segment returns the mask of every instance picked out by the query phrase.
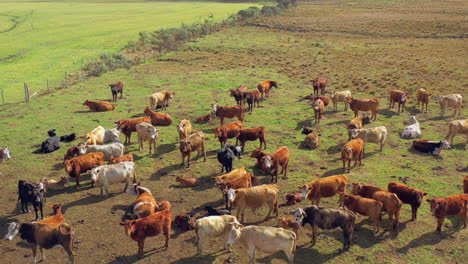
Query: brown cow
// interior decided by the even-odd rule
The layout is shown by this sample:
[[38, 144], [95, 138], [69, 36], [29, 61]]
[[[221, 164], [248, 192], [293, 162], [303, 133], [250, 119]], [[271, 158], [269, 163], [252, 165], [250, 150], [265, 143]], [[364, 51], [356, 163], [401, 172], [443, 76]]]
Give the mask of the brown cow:
[[358, 183], [352, 183], [353, 188], [352, 190], [352, 194], [359, 195], [366, 198], [371, 198], [381, 202], [383, 205], [383, 210], [388, 213], [390, 223], [392, 223], [393, 230], [398, 231], [398, 227], [399, 223], [400, 213], [402, 202], [396, 194], [383, 190], [378, 187], [370, 185], [362, 185]]
[[221, 126], [224, 122], [224, 118], [231, 118], [236, 117], [241, 121], [243, 121], [243, 107], [238, 105], [234, 106], [219, 106], [215, 104], [212, 104], [212, 109], [216, 116], [220, 118]]
[[405, 92], [395, 89], [390, 92], [390, 103], [389, 108], [393, 109], [396, 101], [398, 104], [398, 113], [400, 113], [400, 106], [401, 108], [401, 112], [403, 112], [407, 99], [407, 95]]
[[357, 117], [359, 111], [371, 111], [372, 113], [371, 119], [376, 121], [376, 117], [379, 109], [379, 100], [377, 99], [355, 99], [352, 97], [347, 97], [347, 102], [349, 105], [351, 109], [355, 114], [355, 117]]
[[69, 160], [66, 160], [63, 162], [65, 169], [69, 176], [76, 179], [76, 188], [80, 187], [79, 178], [81, 173], [86, 172], [96, 166], [103, 165], [104, 163], [104, 154], [101, 152], [90, 152], [92, 153], [85, 154], [81, 156], [76, 157]]
[[212, 115], [210, 112], [210, 114], [199, 117], [195, 122], [196, 123], [206, 123], [211, 121], [212, 119]]
[[80, 148], [78, 146], [74, 146], [70, 148], [69, 148], [65, 155], [64, 156], [64, 161], [66, 160], [70, 160], [72, 158], [76, 156], [79, 156], [83, 154], [80, 152]]
[[355, 118], [351, 120], [347, 126], [347, 129], [362, 129], [364, 125], [369, 124], [372, 122], [370, 118], [367, 114], [362, 114], [364, 115]]
[[331, 197], [340, 192], [345, 192], [348, 181], [347, 175], [336, 175], [314, 180], [304, 185], [298, 186], [302, 193], [302, 197], [310, 200], [313, 205], [315, 200], [318, 207], [321, 198], [326, 198]]
[[259, 91], [258, 90], [255, 90], [247, 92], [246, 96], [246, 100], [248, 105], [248, 111], [253, 112], [253, 109], [255, 105], [255, 103], [257, 104], [257, 108], [260, 108], [261, 95]]
[[184, 160], [186, 156], [187, 158], [187, 168], [191, 166], [190, 165], [191, 152], [196, 150], [199, 156], [202, 152], [204, 156], [204, 163], [206, 160], [206, 150], [205, 135], [204, 133], [200, 131], [191, 135], [191, 136], [184, 140], [180, 141], [180, 147], [179, 147], [182, 157], [182, 167], [184, 164]]
[[248, 90], [247, 85], [243, 84], [244, 85], [240, 85], [239, 88], [229, 90], [230, 92], [230, 96], [233, 96], [235, 99], [237, 104], [243, 106], [245, 103], [246, 96], [248, 92]]
[[297, 192], [295, 193], [291, 193], [285, 194], [284, 199], [286, 200], [286, 204], [289, 205], [293, 205], [300, 202], [304, 199], [301, 192]]
[[318, 148], [320, 145], [320, 134], [318, 134], [318, 133], [314, 131], [308, 134], [307, 135], [304, 140], [304, 145], [312, 149]]
[[118, 83], [113, 84], [109, 84], [109, 86], [111, 89], [112, 95], [113, 97], [112, 102], [117, 102], [117, 96], [119, 92], [120, 94], [120, 99], [122, 99], [123, 95], [123, 90], [124, 86], [122, 82], [120, 81], [116, 82]]
[[196, 219], [192, 216], [190, 214], [182, 213], [183, 214], [176, 215], [174, 221], [175, 226], [179, 227], [182, 231], [187, 231], [195, 228], [195, 221]]
[[116, 164], [122, 162], [130, 161], [132, 162], [134, 161], [133, 156], [134, 155], [130, 153], [125, 155], [124, 155], [121, 157], [117, 158], [113, 158], [111, 157], [108, 163], [109, 164]]
[[256, 167], [263, 171], [268, 171], [265, 167], [264, 160], [267, 155], [268, 157], [268, 154], [267, 153], [262, 151], [258, 148], [257, 148], [251, 153], [250, 157], [252, 158], [256, 158], [257, 160], [255, 166]]
[[317, 96], [312, 99], [314, 101], [318, 99], [322, 100], [323, 103], [325, 107], [328, 106], [331, 101], [331, 99], [329, 97], [325, 96]]
[[257, 87], [258, 91], [261, 93], [261, 97], [262, 101], [265, 97], [269, 97], [270, 95], [270, 90], [273, 86], [274, 87], [278, 88], [278, 82], [276, 81], [268, 80], [258, 84]]
[[324, 95], [325, 93], [325, 89], [327, 85], [327, 83], [326, 79], [319, 77], [321, 78], [319, 78], [312, 80], [314, 92], [314, 95], [317, 96], [319, 95], [319, 89], [320, 91], [320, 95]]
[[441, 232], [441, 227], [444, 220], [446, 216], [457, 215], [458, 219], [457, 225], [458, 227], [463, 220], [464, 228], [468, 227], [467, 226], [468, 204], [468, 194], [459, 194], [443, 198], [439, 198], [427, 199], [430, 204], [431, 208], [431, 213], [437, 218], [438, 222], [436, 232]]
[[[262, 158], [263, 164], [263, 168], [266, 169], [266, 172], [270, 172], [272, 175], [271, 182], [277, 182], [279, 169], [281, 166], [281, 172], [283, 175], [282, 179], [287, 179], [287, 171], [290, 155], [289, 149], [285, 146], [281, 146], [283, 147], [278, 147], [276, 151], [272, 154], [271, 155], [267, 155], [263, 160]], [[257, 148], [255, 151], [258, 150]]]
[[194, 178], [185, 178], [178, 176], [176, 176], [176, 182], [181, 183], [179, 184], [183, 187], [194, 187], [199, 185], [198, 179]]
[[165, 113], [160, 113], [153, 111], [150, 107], [146, 107], [144, 111], [145, 115], [146, 114], [150, 117], [151, 121], [150, 123], [153, 125], [168, 126], [172, 124], [172, 119], [170, 115]]
[[242, 151], [244, 151], [244, 148], [246, 141], [254, 141], [258, 139], [260, 143], [259, 149], [261, 149], [263, 144], [265, 150], [266, 148], [265, 131], [265, 127], [261, 126], [261, 127], [252, 128], [248, 129], [239, 129], [236, 141], [236, 145], [238, 145], [239, 140], [240, 142]]
[[374, 233], [379, 233], [379, 224], [381, 220], [381, 215], [383, 207], [382, 203], [376, 200], [362, 197], [356, 195], [346, 194], [342, 192], [339, 192], [341, 205], [353, 212], [358, 213], [365, 216], [369, 216], [374, 226]]
[[278, 218], [278, 222], [276, 226], [281, 228], [288, 229], [292, 230], [296, 235], [296, 239], [298, 239], [298, 232], [300, 228], [299, 222], [298, 224], [296, 221], [296, 220], [295, 216], [288, 216], [290, 217], [286, 217]]
[[183, 119], [177, 127], [177, 131], [179, 135], [179, 140], [181, 140], [188, 137], [191, 132], [192, 132], [192, 128], [191, 124], [189, 120]]
[[322, 100], [321, 99], [317, 99], [313, 102], [312, 107], [314, 111], [315, 119], [315, 123], [318, 124], [320, 123], [320, 120], [322, 116], [322, 113], [324, 109], [324, 104]]
[[237, 137], [239, 133], [243, 126], [243, 123], [240, 121], [236, 121], [229, 124], [220, 126], [220, 127], [213, 129], [215, 133], [213, 137], [218, 138], [222, 148], [226, 143], [228, 139]]
[[138, 243], [138, 257], [142, 259], [143, 255], [144, 242], [147, 237], [156, 236], [160, 234], [160, 233], [164, 233], [166, 239], [165, 246], [166, 250], [168, 247], [170, 236], [172, 220], [171, 204], [167, 201], [161, 202], [163, 208], [162, 211], [157, 212], [149, 216], [140, 219], [134, 220], [128, 220], [124, 222], [120, 222], [120, 226], [121, 225], [125, 227], [126, 234]]
[[136, 131], [136, 125], [142, 122], [146, 122], [150, 123], [151, 122], [151, 118], [147, 116], [148, 117], [143, 117], [132, 119], [122, 120], [115, 122], [116, 126], [116, 128], [122, 132], [125, 136], [125, 140], [124, 144], [130, 144], [131, 133]]
[[344, 145], [341, 151], [341, 156], [343, 163], [343, 170], [346, 171], [345, 166], [347, 160], [348, 164], [348, 174], [350, 171], [350, 165], [353, 158], [355, 159], [355, 161], [354, 165], [355, 167], [359, 161], [359, 166], [363, 165], [362, 164], [362, 159], [364, 155], [364, 142], [361, 138], [357, 138], [350, 141]]
[[464, 193], [467, 194], [468, 194], [468, 176], [465, 176], [464, 181], [463, 179]]
[[58, 203], [51, 205], [51, 207], [54, 211], [54, 215], [39, 221], [38, 223], [47, 224], [59, 225], [65, 222], [65, 219], [63, 215], [62, 214], [61, 207], [62, 209], [62, 204]]
[[415, 221], [417, 217], [417, 211], [420, 206], [422, 202], [424, 197], [428, 194], [427, 193], [408, 186], [406, 185], [395, 182], [390, 182], [388, 185], [388, 191], [396, 194], [401, 201], [406, 204], [410, 204], [412, 209], [412, 217], [411, 221]]
[[126, 190], [126, 194], [137, 195], [137, 199], [131, 204], [132, 210], [132, 219], [142, 218], [151, 215], [157, 211], [158, 207], [157, 202], [149, 189], [145, 187], [141, 186], [139, 181], [138, 184], [134, 183], [133, 186]]
[[82, 104], [88, 106], [90, 111], [98, 112], [105, 111], [115, 110], [115, 105], [111, 103], [103, 101], [91, 101], [87, 100]]
[[418, 106], [421, 105], [421, 110], [424, 110], [424, 104], [426, 107], [425, 112], [427, 112], [428, 102], [429, 104], [429, 98], [433, 95], [424, 89], [422, 88], [421, 88], [417, 90], [417, 104]]

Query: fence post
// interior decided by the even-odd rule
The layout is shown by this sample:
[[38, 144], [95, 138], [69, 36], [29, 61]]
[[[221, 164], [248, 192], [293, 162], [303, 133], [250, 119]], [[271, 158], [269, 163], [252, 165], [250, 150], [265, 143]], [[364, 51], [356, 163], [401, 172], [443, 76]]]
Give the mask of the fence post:
[[47, 91], [50, 92], [49, 85], [49, 81], [47, 78], [46, 81]]
[[3, 109], [5, 106], [5, 99], [4, 94], [4, 90], [2, 87], [2, 101]]
[[26, 102], [29, 102], [30, 101], [29, 90], [28, 84], [25, 82], [24, 83], [25, 99]]
[[67, 72], [65, 72], [64, 81], [65, 79], [65, 88], [68, 88], [67, 77]]

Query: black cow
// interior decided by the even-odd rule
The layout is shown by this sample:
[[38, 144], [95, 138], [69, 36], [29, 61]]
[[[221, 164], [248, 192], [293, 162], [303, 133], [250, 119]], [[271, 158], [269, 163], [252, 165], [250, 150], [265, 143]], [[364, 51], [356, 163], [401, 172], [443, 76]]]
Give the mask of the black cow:
[[355, 219], [355, 214], [347, 209], [341, 208], [328, 208], [320, 207], [313, 205], [304, 210], [300, 208], [296, 209], [294, 213], [297, 223], [303, 226], [308, 223], [312, 226], [312, 245], [315, 245], [317, 236], [318, 228], [325, 229], [334, 229], [339, 227], [342, 229], [344, 238], [343, 245], [343, 251], [349, 250], [351, 242], [354, 229]]
[[28, 203], [32, 204], [34, 208], [36, 216], [36, 221], [40, 220], [39, 219], [38, 212], [39, 209], [41, 214], [41, 219], [43, 219], [43, 204], [45, 201], [45, 197], [44, 192], [39, 185], [23, 180], [18, 180], [18, 200], [21, 201], [21, 209], [23, 213], [29, 212]]
[[445, 149], [446, 150], [450, 149], [450, 146], [446, 140], [442, 141], [430, 141], [426, 139], [421, 139], [413, 141], [413, 146], [416, 150], [427, 153], [437, 155], [439, 155], [441, 151]]
[[214, 208], [210, 206], [206, 206], [205, 205], [204, 210], [208, 212], [208, 216], [228, 215], [232, 215], [231, 214], [229, 210], [221, 209], [214, 209]]
[[45, 153], [49, 153], [57, 150], [60, 148], [60, 144], [59, 137], [55, 136], [51, 137], [50, 137], [41, 143], [41, 152]]
[[307, 127], [304, 126], [302, 131], [301, 134], [307, 135], [313, 132], [315, 132], [311, 129], [313, 128]]
[[226, 168], [226, 172], [231, 172], [233, 166], [233, 162], [236, 156], [240, 159], [242, 158], [241, 151], [241, 147], [239, 146], [233, 146], [227, 143], [217, 152], [217, 158], [220, 163], [221, 163], [222, 167], [222, 173]]
[[75, 140], [76, 138], [76, 133], [70, 133], [72, 134], [61, 136], [60, 137], [60, 141], [63, 142], [70, 142]]

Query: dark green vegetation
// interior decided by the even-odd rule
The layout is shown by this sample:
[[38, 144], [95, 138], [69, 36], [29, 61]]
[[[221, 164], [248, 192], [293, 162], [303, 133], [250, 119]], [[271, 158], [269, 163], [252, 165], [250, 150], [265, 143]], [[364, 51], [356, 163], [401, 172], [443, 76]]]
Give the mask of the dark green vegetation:
[[[368, 126], [386, 125], [389, 132], [388, 143], [381, 154], [377, 145], [367, 145], [364, 166], [352, 169], [349, 177], [351, 181], [378, 185], [385, 188], [388, 181], [398, 181], [398, 177], [408, 177], [408, 184], [438, 197], [462, 193], [462, 179], [467, 173], [466, 145], [463, 137], [457, 136], [451, 150], [442, 152], [441, 158], [411, 151], [411, 140], [402, 140], [397, 135], [404, 127], [401, 121], [414, 114], [420, 122], [423, 137], [435, 140], [445, 137], [448, 121], [466, 118], [468, 113], [465, 106], [460, 117], [453, 117], [451, 109], [444, 118], [439, 118], [439, 107], [431, 100], [427, 114], [421, 112], [415, 104], [415, 90], [424, 88], [437, 95], [455, 93], [467, 94], [465, 53], [467, 48], [463, 27], [467, 22], [463, 12], [468, 4], [460, 1], [440, 2], [436, 1], [410, 2], [381, 1], [329, 2], [314, 1], [304, 3], [276, 17], [264, 18], [208, 36], [186, 45], [179, 51], [128, 70], [119, 70], [43, 97], [34, 98], [31, 103], [14, 106], [0, 113], [1, 146], [9, 146], [13, 159], [0, 166], [3, 182], [0, 188], [2, 195], [0, 206], [1, 224], [12, 220], [31, 221], [33, 214], [17, 215], [16, 186], [18, 178], [38, 181], [42, 175], [57, 179], [65, 173], [61, 164], [64, 152], [73, 144], [64, 144], [59, 151], [48, 155], [33, 154], [50, 128], [56, 128], [59, 134], [76, 132], [81, 135], [99, 125], [110, 128], [115, 120], [141, 116], [152, 92], [168, 89], [176, 91], [176, 96], [167, 111], [177, 123], [184, 118], [194, 121], [197, 117], [207, 114], [211, 103], [235, 104], [227, 91], [245, 82], [252, 90], [258, 82], [268, 79], [279, 80], [279, 89], [273, 88], [271, 98], [261, 103], [263, 107], [246, 116], [246, 127], [267, 126], [267, 152], [272, 153], [278, 146], [287, 145], [292, 153], [288, 181], [280, 180], [279, 185], [282, 193], [296, 190], [297, 185], [322, 177], [342, 173], [339, 151], [348, 137], [344, 126], [354, 115], [349, 111], [332, 112], [328, 106], [320, 125], [314, 127], [322, 134], [322, 144], [316, 151], [302, 148], [301, 126], [313, 124], [313, 113], [310, 106], [299, 98], [312, 92], [311, 79], [320, 76], [327, 78], [330, 84], [328, 90], [351, 90], [357, 98], [379, 98], [381, 107], [377, 121]], [[81, 189], [76, 191], [73, 182], [62, 192], [53, 193], [47, 203], [60, 202], [64, 204], [64, 216], [76, 227], [78, 234], [77, 263], [221, 263], [233, 255], [235, 263], [247, 263], [247, 252], [236, 247], [231, 255], [223, 251], [223, 240], [219, 239], [205, 244], [205, 258], [195, 257], [194, 232], [180, 233], [176, 228], [168, 251], [162, 251], [163, 237], [149, 238], [145, 245], [146, 258], [136, 261], [137, 244], [126, 236], [118, 223], [134, 198], [120, 193], [122, 186], [112, 186], [113, 196], [100, 198], [98, 189], [90, 189], [89, 176], [84, 175]], [[403, 205], [400, 234], [396, 236], [387, 231], [374, 237], [367, 217], [359, 216], [351, 250], [340, 255], [342, 236], [340, 231], [323, 232], [314, 247], [310, 247], [310, 227], [301, 232], [296, 255], [296, 263], [462, 263], [466, 260], [467, 231], [452, 228], [456, 218], [449, 217], [443, 226], [442, 234], [435, 234], [436, 220], [430, 215], [428, 203], [423, 203], [416, 222], [407, 222], [411, 217], [410, 205]], [[126, 151], [136, 154], [137, 177], [152, 190], [158, 200], [168, 199], [172, 204], [174, 214], [196, 210], [205, 205], [220, 205], [221, 194], [213, 186], [212, 176], [218, 175], [220, 167], [214, 155], [220, 144], [213, 137], [210, 129], [218, 125], [219, 121], [210, 124], [192, 126], [207, 133], [208, 161], [194, 160], [190, 169], [181, 168], [175, 125], [162, 128], [157, 157], [148, 157], [148, 150], [138, 151], [135, 133]], [[125, 85], [124, 99], [119, 101], [115, 112], [90, 113], [81, 104], [86, 99], [110, 100], [111, 94], [106, 83], [122, 80]], [[15, 242], [0, 241], [2, 260], [12, 263], [28, 263], [30, 250]], [[396, 88], [409, 92], [411, 96], [405, 112], [399, 115], [388, 109], [388, 93]], [[270, 179], [253, 168], [254, 160], [247, 157], [259, 142], [248, 142], [243, 160], [235, 161], [235, 167], [246, 166], [264, 184]], [[202, 184], [194, 189], [178, 189], [175, 180], [176, 175], [199, 178]], [[256, 212], [246, 211], [246, 224], [275, 225], [277, 221], [258, 222], [267, 212], [262, 209]], [[258, 263], [285, 263], [286, 259], [283, 253], [267, 256], [257, 252]], [[51, 262], [65, 261], [65, 254], [56, 248], [45, 252]], [[337, 206], [337, 198], [322, 199], [322, 205]], [[296, 206], [280, 207], [280, 216], [284, 216]], [[388, 229], [387, 215], [382, 224]], [[310, 202], [304, 201], [298, 206], [307, 206]]]

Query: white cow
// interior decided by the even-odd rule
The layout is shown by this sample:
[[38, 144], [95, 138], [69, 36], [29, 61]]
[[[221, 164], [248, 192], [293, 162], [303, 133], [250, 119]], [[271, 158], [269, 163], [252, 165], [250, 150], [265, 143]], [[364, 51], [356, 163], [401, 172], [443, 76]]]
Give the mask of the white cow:
[[356, 129], [352, 129], [348, 130], [349, 136], [352, 139], [361, 138], [366, 144], [367, 146], [367, 143], [379, 143], [380, 145], [380, 150], [381, 152], [386, 141], [387, 135], [387, 130], [385, 126], [380, 126], [378, 127], [370, 128]]
[[445, 112], [445, 109], [451, 107], [455, 108], [454, 116], [457, 112], [457, 109], [460, 116], [461, 115], [461, 111], [462, 103], [463, 96], [460, 94], [449, 94], [451, 95], [443, 96], [437, 96], [434, 98], [437, 103], [439, 103], [441, 110], [441, 116], [443, 116]]
[[8, 149], [8, 147], [4, 147], [6, 148], [0, 148], [0, 162], [3, 163], [5, 162], [5, 160], [11, 159], [10, 153]]
[[[81, 148], [85, 148], [86, 152], [86, 153], [97, 152], [102, 152], [104, 155], [104, 160], [108, 161], [112, 158], [118, 158], [123, 156], [124, 150], [124, 145], [121, 143], [110, 143], [112, 144], [102, 145], [82, 145], [77, 147]], [[80, 152], [82, 151], [81, 149]]]
[[290, 264], [294, 263], [294, 256], [296, 249], [296, 235], [294, 232], [281, 228], [262, 226], [256, 226], [238, 227], [232, 224], [232, 226], [227, 243], [230, 247], [238, 240], [243, 248], [247, 248], [249, 252], [249, 263], [253, 264], [255, 260], [255, 252], [258, 250], [272, 254], [280, 251], [284, 251]]
[[114, 143], [115, 142], [121, 142], [119, 136], [120, 132], [121, 131], [116, 128], [111, 128], [113, 129], [109, 129], [105, 130], [104, 139], [104, 143], [110, 142]]
[[[202, 249], [204, 241], [208, 238], [212, 238], [224, 236], [226, 241], [228, 240], [229, 234], [233, 226], [229, 224], [233, 224], [236, 226], [242, 226], [237, 220], [235, 216], [227, 215], [223, 215], [219, 216], [208, 216], [197, 220], [195, 224], [196, 239], [197, 249], [197, 254], [202, 257]], [[226, 243], [226, 249], [230, 250]]]
[[96, 184], [96, 187], [101, 187], [101, 195], [103, 195], [103, 189], [105, 188], [107, 194], [109, 194], [108, 187], [112, 184], [124, 182], [126, 183], [123, 192], [126, 192], [128, 185], [129, 181], [132, 180], [134, 184], [136, 182], [135, 167], [134, 162], [122, 162], [116, 164], [106, 165], [102, 165], [98, 167], [91, 169], [90, 173], [92, 185]]
[[409, 119], [403, 122], [407, 126], [403, 131], [401, 135], [402, 138], [407, 139], [412, 139], [421, 137], [421, 133], [420, 129], [419, 122], [417, 121], [415, 116], [411, 116]]
[[337, 92], [332, 91], [331, 93], [331, 97], [333, 104], [333, 111], [337, 111], [338, 104], [339, 102], [343, 102], [345, 105], [344, 111], [345, 110], [346, 112], [348, 108], [347, 97], [351, 97], [351, 91], [347, 90], [343, 91]]
[[149, 154], [151, 155], [152, 148], [151, 145], [155, 146], [154, 147], [154, 154], [156, 154], [157, 150], [157, 144], [158, 132], [159, 130], [152, 126], [149, 122], [144, 122], [136, 124], [136, 129], [138, 136], [139, 145], [139, 149], [140, 151], [144, 148], [143, 145], [143, 141], [147, 141], [149, 145]]

